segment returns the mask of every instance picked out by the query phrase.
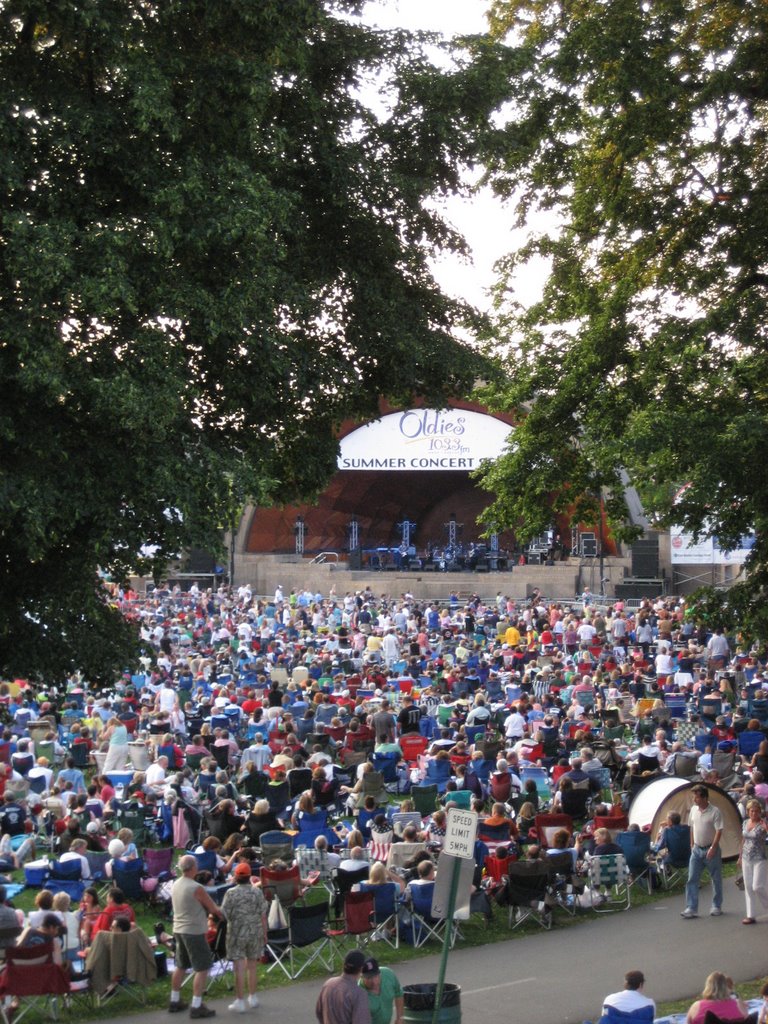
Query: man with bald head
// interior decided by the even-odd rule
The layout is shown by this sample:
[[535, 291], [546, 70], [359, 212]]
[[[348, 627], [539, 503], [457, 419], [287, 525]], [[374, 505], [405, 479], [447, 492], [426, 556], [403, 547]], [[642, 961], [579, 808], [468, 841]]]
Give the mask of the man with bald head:
[[185, 973], [189, 968], [194, 971], [190, 1018], [195, 1019], [214, 1017], [216, 1011], [207, 1007], [202, 1001], [212, 960], [211, 951], [206, 940], [208, 914], [224, 919], [222, 909], [216, 905], [202, 885], [195, 881], [198, 866], [194, 855], [185, 855], [178, 861], [178, 868], [181, 874], [172, 885], [173, 933], [176, 945], [175, 957], [176, 965], [171, 980], [170, 1013], [182, 1012], [188, 1005], [181, 1000], [180, 992]]

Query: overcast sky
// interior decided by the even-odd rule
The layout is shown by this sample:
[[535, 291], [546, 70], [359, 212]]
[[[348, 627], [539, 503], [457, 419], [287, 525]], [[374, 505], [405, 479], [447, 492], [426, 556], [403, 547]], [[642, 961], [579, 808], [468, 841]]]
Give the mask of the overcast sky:
[[[511, 227], [514, 218], [510, 210], [487, 190], [469, 199], [452, 198], [442, 208], [449, 222], [456, 227], [467, 240], [472, 250], [472, 263], [448, 256], [434, 264], [435, 275], [444, 289], [451, 294], [462, 296], [482, 308], [490, 308], [488, 291], [494, 281], [494, 261], [524, 240], [524, 233], [513, 235]], [[486, 0], [371, 0], [365, 10], [365, 20], [382, 28], [405, 27], [414, 30], [428, 30], [449, 36], [484, 32], [487, 27], [484, 15]], [[539, 264], [519, 273], [519, 293], [529, 300], [539, 294], [545, 266]]]

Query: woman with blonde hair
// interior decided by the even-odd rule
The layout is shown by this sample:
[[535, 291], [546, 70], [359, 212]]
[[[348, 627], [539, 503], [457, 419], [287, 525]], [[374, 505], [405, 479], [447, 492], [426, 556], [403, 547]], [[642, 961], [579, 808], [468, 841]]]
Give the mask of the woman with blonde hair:
[[746, 905], [746, 915], [742, 922], [746, 925], [755, 923], [758, 902], [764, 910], [768, 909], [768, 864], [766, 846], [768, 842], [768, 827], [762, 805], [755, 797], [746, 803], [746, 818], [743, 823], [739, 863], [743, 874]]
[[101, 773], [105, 775], [122, 770], [129, 759], [129, 739], [126, 725], [118, 717], [113, 717], [108, 721], [107, 726], [100, 739], [108, 743], [107, 756]]
[[722, 972], [716, 971], [709, 974], [700, 997], [690, 1006], [686, 1019], [687, 1024], [703, 1024], [709, 1011], [723, 1021], [742, 1021], [748, 1016], [748, 1010], [746, 1006], [733, 991], [733, 981]]

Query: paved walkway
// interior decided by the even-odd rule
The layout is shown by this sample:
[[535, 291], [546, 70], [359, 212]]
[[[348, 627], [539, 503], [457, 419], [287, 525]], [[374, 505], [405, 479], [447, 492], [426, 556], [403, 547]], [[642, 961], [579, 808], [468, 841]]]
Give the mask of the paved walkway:
[[[571, 1024], [598, 1019], [602, 996], [622, 987], [624, 972], [635, 967], [646, 972], [646, 992], [658, 1001], [698, 994], [709, 971], [722, 969], [738, 983], [768, 974], [768, 919], [750, 927], [741, 926], [745, 899], [730, 879], [725, 882], [725, 913], [719, 918], [707, 917], [709, 888], [702, 889], [701, 919], [682, 920], [683, 898], [681, 894], [626, 913], [616, 912], [563, 931], [557, 929], [486, 947], [454, 950], [449, 957], [447, 980], [462, 986], [461, 1005], [464, 1024]], [[217, 997], [209, 1001], [221, 1020], [249, 1020], [283, 1024], [312, 1024], [319, 981], [309, 981], [263, 992], [261, 1008], [243, 1016], [227, 1011], [228, 998]], [[438, 954], [395, 968], [402, 984], [436, 982], [439, 966]], [[142, 1024], [170, 1024], [167, 1012], [153, 1010], [142, 1013]], [[127, 1024], [137, 1017], [112, 1017], [113, 1024]], [[186, 1014], [172, 1020], [187, 1021]]]

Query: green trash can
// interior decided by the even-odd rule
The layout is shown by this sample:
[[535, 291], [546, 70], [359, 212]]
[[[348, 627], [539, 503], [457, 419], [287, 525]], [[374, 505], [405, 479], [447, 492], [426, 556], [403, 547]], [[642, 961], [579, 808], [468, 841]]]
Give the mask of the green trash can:
[[[404, 1024], [431, 1024], [434, 1012], [437, 989], [437, 984], [431, 983], [403, 986], [404, 1012]], [[441, 1006], [436, 1019], [441, 1024], [460, 1024], [461, 1020], [460, 994], [461, 990], [460, 986], [453, 984], [444, 984]]]

